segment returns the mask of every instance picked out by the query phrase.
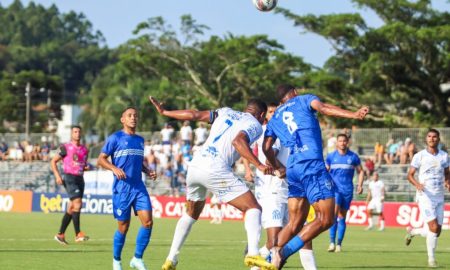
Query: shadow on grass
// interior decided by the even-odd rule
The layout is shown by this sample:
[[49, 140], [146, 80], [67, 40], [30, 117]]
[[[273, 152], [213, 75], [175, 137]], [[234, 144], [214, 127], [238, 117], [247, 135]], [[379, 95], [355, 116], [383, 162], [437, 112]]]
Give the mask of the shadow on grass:
[[18, 252], [27, 253], [97, 253], [110, 252], [111, 250], [112, 249], [98, 250], [76, 250], [68, 249], [64, 250], [64, 249], [59, 250], [55, 249], [38, 249], [34, 250], [28, 249], [12, 249], [8, 250], [0, 250], [0, 253], [14, 253]]

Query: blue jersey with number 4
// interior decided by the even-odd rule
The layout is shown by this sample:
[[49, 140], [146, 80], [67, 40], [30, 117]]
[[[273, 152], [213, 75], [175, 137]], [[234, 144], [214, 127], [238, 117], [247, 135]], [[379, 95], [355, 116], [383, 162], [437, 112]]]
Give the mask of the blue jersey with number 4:
[[290, 154], [288, 162], [288, 168], [299, 162], [310, 160], [323, 160], [322, 138], [319, 124], [315, 110], [311, 106], [311, 102], [315, 100], [320, 100], [317, 96], [309, 94], [304, 94], [291, 99], [277, 109], [271, 119], [268, 123], [265, 135], [275, 139], [278, 138], [283, 146], [290, 148]]

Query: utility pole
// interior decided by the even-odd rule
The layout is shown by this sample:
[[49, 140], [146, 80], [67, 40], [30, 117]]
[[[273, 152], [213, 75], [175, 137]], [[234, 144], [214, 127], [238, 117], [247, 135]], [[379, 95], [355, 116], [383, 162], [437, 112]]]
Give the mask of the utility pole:
[[26, 140], [29, 140], [30, 130], [30, 123], [31, 97], [31, 86], [29, 82], [28, 82], [26, 86], [26, 93], [25, 91], [26, 99], [26, 132], [25, 130], [26, 136]]

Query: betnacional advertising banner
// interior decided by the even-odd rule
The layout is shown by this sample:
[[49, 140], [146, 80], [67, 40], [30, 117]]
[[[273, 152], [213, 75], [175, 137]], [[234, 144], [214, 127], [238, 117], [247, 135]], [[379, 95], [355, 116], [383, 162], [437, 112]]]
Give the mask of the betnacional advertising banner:
[[[34, 193], [30, 191], [0, 191], [0, 212], [29, 212], [58, 213], [65, 212], [70, 201], [66, 194], [54, 193]], [[389, 227], [404, 227], [408, 226], [417, 227], [421, 227], [423, 223], [417, 203], [389, 202], [385, 202], [384, 209], [385, 225]], [[186, 210], [185, 198], [179, 198], [164, 196], [151, 196], [151, 201], [153, 209], [153, 216], [156, 218], [179, 218]], [[86, 194], [83, 199], [83, 205], [82, 212], [90, 214], [113, 214], [111, 195], [94, 195]], [[364, 201], [354, 201], [351, 205], [346, 218], [347, 225], [359, 225], [363, 226], [367, 225], [367, 207]], [[243, 220], [243, 213], [230, 205], [226, 204], [221, 204], [221, 210], [224, 220]], [[217, 208], [212, 206], [208, 199], [200, 218], [209, 219], [217, 214]], [[450, 229], [450, 204], [445, 204], [444, 211], [443, 229]]]

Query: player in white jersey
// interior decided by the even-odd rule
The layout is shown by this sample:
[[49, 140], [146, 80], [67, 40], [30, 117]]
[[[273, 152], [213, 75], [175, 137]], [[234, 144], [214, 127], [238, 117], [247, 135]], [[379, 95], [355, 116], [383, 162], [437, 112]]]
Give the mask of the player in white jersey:
[[372, 175], [372, 181], [369, 182], [368, 192], [366, 201], [367, 205], [368, 222], [369, 224], [366, 230], [371, 230], [374, 226], [373, 216], [379, 216], [379, 231], [383, 231], [384, 229], [383, 203], [385, 198], [385, 186], [383, 182], [379, 178], [378, 172], [374, 171]]
[[246, 159], [258, 169], [266, 174], [272, 174], [274, 169], [261, 163], [250, 149], [250, 145], [256, 141], [262, 133], [261, 123], [263, 122], [267, 109], [266, 103], [253, 99], [248, 102], [244, 112], [235, 111], [229, 108], [223, 108], [213, 111], [181, 110], [168, 111], [164, 109], [156, 99], [150, 96], [150, 100], [161, 115], [181, 120], [188, 120], [208, 122], [212, 124], [210, 134], [200, 150], [196, 152], [189, 166], [186, 179], [187, 189], [187, 211], [178, 221], [170, 251], [166, 261], [162, 266], [162, 270], [175, 270], [178, 262], [178, 254], [192, 226], [198, 219], [205, 205], [206, 193], [208, 189], [216, 195], [218, 199], [235, 207], [245, 213], [245, 228], [247, 233], [248, 253], [243, 262], [248, 266], [257, 266], [269, 270], [276, 269], [263, 258], [259, 254], [258, 244], [260, 239], [261, 227], [261, 209], [254, 196], [243, 181], [233, 174], [232, 165], [241, 156]]
[[[414, 155], [408, 174], [408, 179], [410, 183], [416, 187], [417, 191], [416, 195], [421, 215], [424, 221], [424, 228], [407, 228], [406, 245], [409, 245], [412, 239], [415, 235], [419, 235], [426, 237], [426, 241], [428, 257], [428, 263], [429, 267], [437, 267], [434, 253], [437, 246], [437, 239], [441, 232], [444, 215], [444, 189], [450, 190], [450, 185], [449, 158], [447, 153], [438, 149], [440, 138], [439, 132], [435, 129], [431, 129], [427, 132], [426, 139], [427, 148]], [[418, 180], [413, 176], [418, 169]]]

